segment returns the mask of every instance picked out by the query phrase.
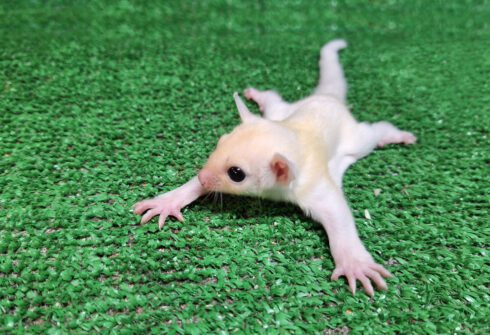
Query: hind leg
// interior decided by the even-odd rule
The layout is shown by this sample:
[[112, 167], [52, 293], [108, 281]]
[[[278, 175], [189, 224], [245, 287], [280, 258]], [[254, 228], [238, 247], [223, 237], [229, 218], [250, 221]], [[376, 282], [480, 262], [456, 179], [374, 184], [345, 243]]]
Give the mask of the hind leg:
[[382, 121], [374, 124], [372, 126], [377, 147], [383, 147], [389, 144], [414, 144], [416, 141], [416, 137], [412, 133], [405, 131], [400, 130], [390, 123]]
[[332, 177], [336, 184], [340, 187], [342, 186], [342, 179], [345, 172], [353, 163], [369, 154], [377, 147], [383, 147], [389, 144], [405, 144], [407, 145], [416, 143], [416, 137], [412, 133], [398, 129], [392, 124], [388, 122], [382, 121], [373, 124], [363, 123], [356, 124], [353, 128], [348, 131], [346, 136], [342, 139], [343, 142], [338, 151], [339, 153], [329, 161], [329, 170]]
[[257, 103], [261, 112], [263, 113], [265, 118], [272, 120], [279, 121], [284, 119], [288, 117], [292, 112], [290, 104], [284, 101], [280, 95], [276, 92], [272, 90], [260, 91], [254, 88], [249, 88], [244, 91], [245, 98], [252, 100]]
[[392, 124], [386, 121], [382, 121], [371, 124], [367, 123], [358, 123], [356, 129], [355, 134], [347, 139], [347, 150], [358, 159], [359, 159], [367, 155], [377, 147], [383, 147], [389, 144], [414, 144], [416, 141], [416, 137], [410, 132], [400, 130]]

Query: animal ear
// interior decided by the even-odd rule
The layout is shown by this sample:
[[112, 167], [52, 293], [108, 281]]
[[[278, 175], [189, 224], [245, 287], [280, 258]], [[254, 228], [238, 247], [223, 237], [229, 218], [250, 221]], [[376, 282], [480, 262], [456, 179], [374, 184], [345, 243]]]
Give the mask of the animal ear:
[[277, 183], [285, 185], [289, 184], [293, 180], [295, 179], [294, 168], [293, 163], [289, 161], [286, 157], [278, 153], [275, 153], [271, 161], [270, 166], [272, 172], [275, 176]]
[[260, 118], [251, 113], [242, 100], [239, 96], [237, 92], [236, 91], [233, 95], [240, 117], [242, 121], [242, 123], [247, 123], [258, 119]]

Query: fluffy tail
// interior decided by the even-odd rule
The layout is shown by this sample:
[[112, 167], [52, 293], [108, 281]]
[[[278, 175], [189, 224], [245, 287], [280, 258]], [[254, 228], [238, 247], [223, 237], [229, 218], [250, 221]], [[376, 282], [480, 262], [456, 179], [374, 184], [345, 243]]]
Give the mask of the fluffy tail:
[[338, 51], [348, 46], [345, 40], [337, 39], [328, 43], [322, 47], [319, 65], [320, 69], [320, 77], [318, 85], [313, 94], [324, 95], [330, 95], [335, 97], [346, 103], [347, 86], [342, 67], [339, 61]]

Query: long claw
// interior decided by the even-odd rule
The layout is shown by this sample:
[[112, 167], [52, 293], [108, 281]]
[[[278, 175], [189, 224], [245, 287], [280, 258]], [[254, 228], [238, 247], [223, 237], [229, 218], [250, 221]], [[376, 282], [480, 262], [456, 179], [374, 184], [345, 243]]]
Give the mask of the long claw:
[[178, 211], [174, 211], [172, 214], [178, 221], [183, 222], [184, 220], [184, 218], [180, 210], [176, 210]]
[[163, 227], [165, 223], [167, 215], [166, 215], [162, 213], [163, 214], [160, 214], [158, 222], [159, 229], [160, 231]]
[[372, 269], [380, 273], [383, 277], [388, 278], [393, 277], [393, 275], [387, 270], [382, 266], [378, 264], [373, 264], [369, 267]]
[[356, 293], [356, 277], [351, 274], [347, 275], [346, 275], [349, 285], [351, 291], [354, 296]]
[[141, 219], [140, 223], [143, 224], [147, 223], [150, 220], [156, 215], [153, 211], [154, 210], [150, 210], [144, 214]]
[[392, 276], [392, 274], [382, 266], [371, 261], [365, 262], [358, 262], [352, 262], [345, 264], [340, 264], [336, 267], [331, 276], [331, 280], [337, 280], [339, 277], [344, 276], [348, 283], [351, 292], [354, 296], [357, 290], [356, 281], [359, 280], [363, 287], [365, 293], [371, 297], [375, 295], [374, 285], [381, 290], [387, 290], [387, 284], [383, 278], [383, 277], [387, 278]]
[[341, 270], [338, 268], [336, 268], [333, 273], [331, 277], [332, 278], [330, 279], [335, 281], [339, 279], [339, 278], [342, 274], [342, 270]]
[[133, 212], [138, 215], [142, 214], [143, 213], [148, 209], [152, 207], [152, 205], [148, 202], [138, 202], [140, 203], [136, 203], [134, 206]]
[[369, 279], [365, 275], [361, 274], [357, 276], [357, 277], [362, 284], [366, 293], [370, 296], [373, 297], [374, 295], [374, 290], [372, 285]]
[[366, 271], [366, 275], [376, 284], [377, 288], [383, 290], [387, 290], [387, 285], [385, 281], [381, 275], [377, 272], [369, 269], [369, 270]]

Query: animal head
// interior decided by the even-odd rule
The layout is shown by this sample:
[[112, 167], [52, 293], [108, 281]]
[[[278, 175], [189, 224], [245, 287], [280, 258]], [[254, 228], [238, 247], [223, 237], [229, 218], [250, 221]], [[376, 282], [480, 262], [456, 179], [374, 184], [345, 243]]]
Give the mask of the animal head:
[[295, 177], [294, 166], [290, 159], [292, 143], [295, 135], [277, 123], [259, 117], [251, 113], [236, 92], [234, 96], [242, 123], [231, 132], [221, 137], [215, 150], [210, 156], [206, 164], [199, 173], [198, 177], [201, 183], [206, 190], [233, 194], [256, 195], [261, 195], [279, 188], [288, 187]]

